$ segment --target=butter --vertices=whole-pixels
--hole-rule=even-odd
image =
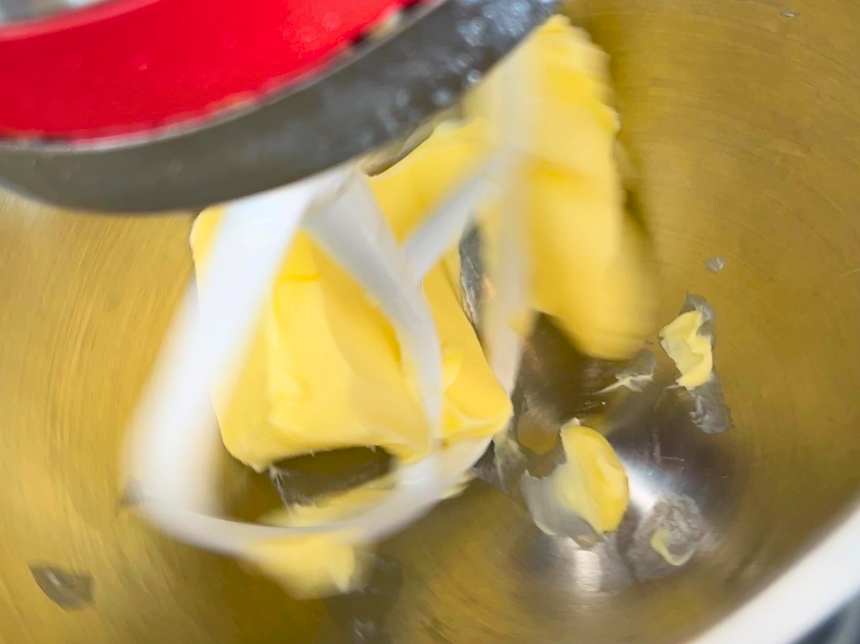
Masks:
[[[360,589],[365,582],[373,557],[369,544],[356,544],[347,531],[335,531],[252,542],[246,551],[246,558],[253,565],[277,581],[293,596],[299,598],[321,597]],[[274,526],[305,527],[344,520],[379,503],[391,490],[391,481],[385,477],[345,492],[326,496],[309,505],[294,506],[269,513],[260,519],[261,523]]]
[[[704,384],[711,378],[713,369],[712,338],[702,334],[701,329],[706,320],[702,310],[698,308],[683,313],[659,331],[660,344],[675,364],[681,374],[675,382],[688,389],[694,389]]]
[[[305,234],[300,232],[283,263],[238,376],[232,396],[215,398],[214,403],[225,446],[235,458],[258,470],[286,457],[350,446],[382,447],[404,462],[416,461],[430,453],[429,428],[407,373],[393,327],[360,287]],[[422,285],[436,324],[443,354],[444,388],[442,437],[445,442],[491,435],[505,425],[511,414],[511,402],[493,374],[460,303],[458,266],[443,262],[429,272]],[[479,122],[451,134],[443,128],[396,166],[371,180],[371,186],[389,223],[401,241],[453,187],[480,154]],[[196,220],[191,239],[201,289],[207,288],[205,265],[209,247],[223,213],[215,208],[204,211]]]
[[[405,463],[423,457],[429,450],[427,425],[403,363],[393,328],[358,286],[306,235],[300,232],[285,260],[263,311],[231,397],[213,399],[225,445],[234,457],[260,471],[281,458],[340,447],[369,446],[386,448]],[[506,424],[512,412],[510,400],[493,375],[460,302],[458,262],[456,249],[425,277],[423,289],[437,326],[442,352],[444,392],[442,426],[444,442],[494,434]],[[442,128],[401,163],[371,180],[371,187],[397,238],[402,241],[484,152],[480,121],[456,131]],[[297,597],[318,597],[361,588],[372,556],[368,546],[354,547],[350,535],[336,532],[259,541],[249,544],[245,558]],[[285,526],[308,526],[338,520],[378,502],[387,490],[371,485],[262,518],[263,523]],[[203,212],[194,223],[191,240],[200,288],[206,289],[206,258],[223,213],[215,207]]]
[[[676,382],[687,389],[692,405],[690,416],[692,422],[704,432],[710,434],[721,433],[733,427],[733,422],[714,363],[713,350],[715,343],[715,310],[702,296],[688,294],[680,315],[660,331],[660,342],[681,373]]]
[[[634,355],[653,328],[655,315],[654,272],[644,232],[637,227],[625,211],[625,195],[615,156],[618,116],[608,104],[610,97],[607,56],[590,42],[585,32],[573,28],[564,17],[557,16],[533,36],[524,51],[529,57],[528,68],[537,80],[536,109],[539,114],[534,160],[525,174],[529,196],[527,224],[533,269],[533,308],[555,317],[572,340],[585,352],[598,358],[621,359]]]
[[[627,475],[623,466],[608,441],[597,431],[581,425],[569,424],[561,429],[561,438],[567,462],[556,469],[552,476],[554,489],[562,505],[586,521],[598,535],[617,530],[629,504],[629,491]]]
[[[708,526],[695,501],[690,496],[667,493],[660,498],[649,511],[642,516],[634,532],[628,554],[638,579],[645,580],[663,576],[670,572],[668,566],[675,567],[683,566],[693,559],[708,531]]]
[[[510,320],[518,333],[528,334],[534,310],[552,316],[578,348],[598,358],[621,359],[633,355],[651,332],[655,310],[654,268],[645,233],[625,211],[625,192],[615,159],[619,118],[609,105],[608,58],[564,18],[555,17],[536,32],[512,58],[527,71],[529,109],[536,115],[524,129],[522,159],[514,185],[499,185],[499,199],[522,198],[525,225],[523,239],[531,261],[529,308]],[[233,394],[213,399],[225,445],[234,457],[259,471],[282,458],[341,447],[366,446],[385,448],[403,462],[417,461],[430,451],[429,428],[408,376],[392,326],[356,283],[307,236],[300,232],[284,261],[238,374]],[[401,243],[486,154],[500,132],[497,73],[465,101],[466,122],[441,126],[401,162],[369,180],[370,186],[396,236]],[[497,434],[497,453],[502,453],[497,433],[511,418],[511,403],[489,367],[474,332],[461,308],[458,254],[454,248],[423,280],[423,290],[435,320],[443,355],[443,441]],[[629,503],[627,476],[618,457],[604,437],[592,429],[572,424],[562,428],[561,438],[567,462],[545,479],[534,479],[562,510],[600,535],[617,529]],[[324,533],[250,544],[247,558],[281,582],[292,594],[306,598],[360,587],[369,553],[350,544],[349,534]],[[364,504],[377,502],[380,491],[361,488],[313,505],[263,519],[279,525],[307,525],[334,520]],[[215,207],[197,217],[191,240],[200,289],[214,287],[206,283],[206,259],[222,213]],[[487,206],[483,225],[492,226],[499,205]],[[514,445],[509,461],[515,470],[523,456]]]
[[[251,545],[246,556],[249,562],[274,579],[292,596],[301,599],[324,597],[361,589],[367,569],[367,557],[347,540],[338,534],[322,533],[285,539],[276,539],[257,542]]]
[[[679,567],[684,565],[692,558],[696,551],[696,547],[689,547],[684,550],[683,554],[679,555],[672,553],[669,546],[673,544],[672,534],[665,527],[658,527],[652,535],[649,541],[650,547],[662,557],[665,562],[673,566]]]
[[[525,82],[523,135],[516,142],[527,151],[516,177],[525,210],[524,235],[531,267],[529,308],[552,316],[572,341],[584,352],[596,357],[615,360],[628,358],[641,348],[656,326],[655,269],[645,232],[624,209],[626,196],[616,158],[619,117],[608,104],[612,93],[609,85],[608,56],[590,42],[586,32],[573,28],[567,19],[557,15],[536,31],[506,65],[519,65]],[[494,72],[487,84],[479,89],[472,108],[498,125],[502,108],[496,103],[505,100],[502,75]],[[512,328],[524,334],[530,329],[524,314],[511,321]],[[502,199],[510,199],[515,187],[503,189]],[[492,225],[495,214],[491,211],[488,224]]]
[[[252,542],[246,550],[245,557],[249,563],[275,580],[291,595],[298,598],[316,598],[358,590],[364,586],[374,558],[371,544],[356,541],[348,531],[335,531]],[[260,523],[275,526],[306,527],[345,520],[380,503],[392,490],[392,482],[387,476],[345,492],[326,496],[309,505],[294,506],[269,513],[260,519]],[[442,497],[446,499],[459,495],[473,478],[470,474],[465,476]]]
[[[525,473],[520,480],[520,489],[534,523],[547,534],[572,538],[583,547],[591,547],[605,534],[617,530],[629,505],[628,479],[624,468],[608,441],[598,431],[579,425],[576,419],[561,428],[560,435],[566,461],[558,466],[548,476],[540,477]]]

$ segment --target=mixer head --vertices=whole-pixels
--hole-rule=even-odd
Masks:
[[[307,3],[262,0],[252,3],[193,0],[96,0],[72,12],[65,4],[4,0],[0,2],[0,58],[17,62],[0,69],[4,99],[0,108],[0,181],[25,194],[64,206],[105,211],[138,212],[191,208],[231,200],[294,182],[408,136],[435,114],[449,107],[552,12],[559,0],[330,0]]]

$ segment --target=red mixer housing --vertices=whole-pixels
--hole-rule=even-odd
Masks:
[[[173,0],[0,0],[0,182],[25,194],[66,206],[103,211],[144,212],[198,207],[276,188],[406,137],[440,110],[445,110],[550,14],[559,0]]]
[[[255,0],[247,2],[232,0],[113,0],[96,6],[8,25],[0,30],[1,87],[5,98],[0,103],[0,136],[87,139],[151,130],[196,120],[264,98],[326,64],[367,32],[407,6],[427,0]]]

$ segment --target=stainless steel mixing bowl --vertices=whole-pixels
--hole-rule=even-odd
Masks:
[[[663,321],[675,316],[687,291],[705,295],[718,312],[717,362],[736,427],[721,436],[644,427],[642,445],[660,444],[662,478],[697,499],[710,531],[695,559],[675,574],[637,581],[629,571],[606,566],[600,555],[539,533],[523,510],[494,488],[479,482],[382,548],[402,565],[403,586],[387,621],[393,642],[679,642],[725,617],[787,566],[849,507],[860,486],[860,335],[860,192],[855,185],[860,141],[860,4],[845,0],[584,0],[571,6],[572,15],[610,52],[627,147],[639,170],[639,197],[649,222],[660,264]],[[343,607],[339,602],[293,601],[271,582],[228,560],[170,541],[122,508],[118,466],[121,435],[191,269],[188,237],[190,215],[129,218],[61,213],[6,195],[0,197],[0,469],[0,635],[7,642],[348,642]],[[713,255],[725,258],[724,270],[712,274],[702,263]]]

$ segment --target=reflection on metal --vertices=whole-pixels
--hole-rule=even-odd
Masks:
[[[710,434],[722,433],[732,428],[733,424],[730,409],[726,402],[716,365],[713,365],[710,379],[699,386],[689,390],[681,387],[673,388],[667,392],[668,398],[676,404],[688,406],[690,417],[695,425],[704,432]],[[716,346],[716,314],[713,306],[703,296],[687,294],[681,310],[681,314],[697,310],[702,314],[703,320],[698,333],[709,338],[712,349]]]
[[[55,566],[30,564],[30,570],[36,582],[42,590],[55,604],[67,610],[80,610],[93,603],[93,579],[91,575],[80,573],[72,573]]]
[[[390,471],[392,463],[391,456],[382,449],[360,448],[346,448],[306,455],[282,460],[269,467],[268,474],[284,505],[303,505],[311,503],[315,497],[349,490],[381,477]]]
[[[5,23],[9,23],[36,18],[46,17],[56,13],[98,4],[108,0],[0,0],[0,27]]]
[[[706,531],[706,525],[695,501],[690,497],[670,493],[663,496],[653,508],[643,516],[634,534],[632,543],[628,551],[628,556],[633,564],[637,579],[644,580],[666,575],[689,562],[695,554]]]
[[[832,637],[828,642],[822,642],[822,644],[856,644],[860,639],[860,599],[853,602],[844,612]]]
[[[477,329],[478,325],[484,271],[482,259],[480,254],[481,244],[481,236],[479,228],[473,225],[464,235],[459,245],[459,256],[461,275],[461,281],[460,285],[464,310],[473,327]]]
[[[386,633],[386,619],[396,603],[403,584],[403,573],[401,565],[397,561],[381,556],[377,556],[369,580],[363,590],[329,598],[324,601],[330,615],[348,641],[364,644],[387,644],[391,642]]]
[[[647,350],[641,350],[626,364],[615,373],[616,382],[602,389],[599,393],[607,393],[619,388],[625,387],[633,391],[642,391],[652,381],[657,362],[656,355]]]
[[[704,265],[707,270],[713,273],[718,273],[723,269],[725,265],[725,261],[724,257],[720,256],[714,256],[705,260]]]
[[[691,415],[673,394],[684,390],[673,386],[673,374],[667,366],[658,367],[652,353],[638,354],[629,364],[618,367],[580,354],[547,318],[542,318],[526,347],[526,357],[516,393],[520,401],[506,438],[495,441],[496,472],[501,489],[519,501],[521,497],[536,524],[549,535],[572,538],[571,547],[597,552],[586,557],[591,577],[580,580],[586,587],[601,570],[624,571],[606,582],[614,588],[674,573],[693,558],[706,532],[710,530],[698,506],[712,502],[722,483],[719,479],[705,486],[699,478],[709,476],[720,447],[704,443]],[[553,416],[558,420],[549,430],[556,432],[572,417],[587,418],[605,433],[621,458],[628,474],[631,504],[618,532],[601,540],[585,522],[554,506],[555,497],[544,488],[559,461],[553,450],[537,453],[517,433],[528,415],[537,415],[546,426]],[[606,378],[648,370],[649,379],[639,389],[603,387]],[[577,409],[567,407],[567,413],[554,415],[572,402],[562,393],[567,387],[578,391]],[[666,543],[652,544],[654,534]],[[558,355],[567,357],[564,363],[555,362]]]
[[[723,433],[733,427],[730,409],[726,401],[719,376],[715,373],[711,379],[697,388],[687,391],[677,391],[681,395],[687,394],[692,400],[693,408],[689,413],[695,425],[705,433],[714,434]]]

